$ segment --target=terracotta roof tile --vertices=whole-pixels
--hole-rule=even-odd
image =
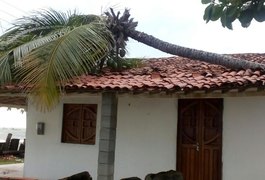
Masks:
[[[211,90],[220,89],[242,88],[247,87],[257,87],[265,85],[265,74],[263,74],[259,71],[253,71],[249,69],[245,70],[234,70],[228,69],[222,66],[210,64],[203,62],[175,56],[176,57],[143,59],[143,66],[141,67],[131,69],[120,72],[112,72],[106,69],[100,75],[84,75],[74,78],[70,82],[65,84],[66,91],[107,91],[105,90],[120,91],[142,92],[145,91],[154,92],[166,91],[170,92],[179,91]],[[248,60],[265,64],[265,54],[235,54],[232,56]],[[1,88],[6,91],[19,91],[21,87],[14,85],[7,85]]]
[[[143,67],[136,68],[119,72],[113,72],[107,71],[100,75],[95,76],[91,75],[83,76],[80,77],[82,85],[78,79],[73,79],[70,83],[66,84],[66,89],[70,89],[75,90],[82,87],[85,89],[89,87],[89,90],[107,89],[118,90],[122,90],[126,89],[129,91],[135,91],[139,90],[144,91],[169,90],[167,91],[183,90],[218,89],[233,88],[245,86],[251,87],[251,86],[255,87],[265,83],[265,76],[260,71],[242,70],[237,71],[225,68],[221,66],[215,65],[180,57],[170,57],[168,58],[163,58],[145,59]],[[261,63],[265,63],[265,54],[236,54],[235,57],[244,58],[244,59]]]

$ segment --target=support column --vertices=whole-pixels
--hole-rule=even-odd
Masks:
[[[117,115],[117,98],[115,93],[103,93],[102,96],[101,120],[100,130],[99,145],[98,169],[98,180],[113,180],[114,176],[114,170],[115,148],[116,135]]]

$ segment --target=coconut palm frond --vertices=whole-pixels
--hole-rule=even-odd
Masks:
[[[67,24],[69,26],[78,26],[88,24],[92,22],[102,22],[102,17],[95,15],[89,14],[91,15],[79,15],[75,14],[75,15],[70,16]]]
[[[30,92],[34,97],[34,101],[39,107],[46,108],[50,108],[58,102],[60,94],[63,90],[61,84],[74,77],[89,72],[92,67],[96,65],[96,62],[105,57],[112,48],[114,43],[113,41],[112,34],[107,29],[104,24],[96,23],[90,23],[90,24],[78,27],[74,29],[70,32],[58,38],[57,40],[46,43],[45,46],[41,46],[35,49],[26,56],[22,62],[22,66],[18,70],[16,76],[22,78],[20,82],[25,86],[26,90]]]
[[[0,37],[0,45],[2,46],[7,44],[8,46],[9,44],[9,48],[13,48],[30,41],[34,39],[39,37],[43,37],[44,36],[37,33],[35,32],[46,30],[51,28],[47,27],[40,27],[38,28],[34,28],[26,30],[21,31],[21,30],[16,29],[9,32],[8,32]]]
[[[22,30],[35,28],[42,27],[52,27],[50,28],[61,26],[65,26],[67,23],[70,16],[74,16],[76,14],[66,13],[62,12],[51,9],[47,10],[42,10],[33,12],[30,16],[26,16],[17,20],[14,26],[14,28],[16,28]]]
[[[49,24],[51,25],[45,24],[39,24],[39,22],[35,22],[26,21],[27,19],[26,17],[21,23],[19,19],[17,24],[16,24],[12,27],[4,34],[0,37],[0,40],[8,43],[11,43],[17,40],[22,39],[26,36],[30,36],[28,35],[35,37],[35,36],[40,37],[44,36],[50,33],[55,30],[62,28],[65,28],[65,26],[61,25],[55,25]],[[32,21],[34,20],[35,21],[37,19],[32,18]],[[24,21],[24,25],[23,23]]]
[[[6,32],[0,36],[0,42],[6,41],[7,40],[11,38],[13,38],[14,35],[18,33],[19,29],[15,28],[11,28],[13,29],[10,29]]]
[[[13,82],[14,81],[12,73],[14,68],[21,65],[24,57],[28,54],[34,49],[43,45],[51,41],[53,41],[57,39],[61,36],[65,34],[69,31],[70,31],[67,27],[66,29],[60,30],[55,33],[33,40],[29,37],[25,37],[22,39],[17,40],[12,43],[7,43],[1,42],[0,45],[0,69],[1,75],[0,82],[1,84]]]
[[[89,23],[97,21],[97,22],[101,21],[101,17],[94,15],[83,15],[77,14],[77,12],[76,11],[72,12],[69,11],[68,13],[61,12],[51,9],[47,10],[43,10],[34,12],[31,16],[27,16],[19,19],[14,24],[14,26],[9,29],[5,34],[0,37],[1,41],[13,41],[22,37],[30,34],[36,36],[44,36],[56,30],[67,27],[72,29],[81,25],[89,24]]]
[[[13,49],[13,54],[15,63],[20,60],[34,49],[39,47],[40,46],[44,45],[49,42],[53,41],[66,34],[71,31],[70,30],[69,28],[65,28],[56,31],[50,34],[43,37],[37,38],[33,39],[35,40],[29,40],[26,44],[25,42]]]
[[[40,12],[36,12],[33,15],[19,19],[10,30],[0,37],[0,70],[2,75],[0,79],[1,84],[14,81],[12,73],[15,67],[22,65],[23,57],[24,57],[33,50],[50,42],[55,40],[64,35],[68,33],[75,28],[84,24],[88,24],[92,22],[100,22],[101,18],[94,15],[79,15],[75,12],[62,13],[51,9],[52,10],[44,10]]]
[[[40,36],[44,36],[48,34],[57,29],[65,28],[67,25],[69,19],[73,16],[77,16],[77,14],[66,13],[53,10],[54,9],[50,9],[48,10],[43,10],[34,12],[31,16],[24,17],[20,19],[17,20],[17,22],[14,27],[17,28],[23,32],[25,30],[29,30],[34,34]]]
[[[26,17],[19,19],[15,25],[6,33],[0,37],[0,50],[12,50],[17,47],[17,51],[21,51],[22,49],[26,50],[27,47],[38,47],[37,44],[41,45],[48,40],[52,40],[79,26],[91,23],[92,22],[100,22],[103,20],[99,16],[93,15],[82,15],[76,14],[76,10],[74,13],[69,12],[69,13],[56,12],[58,11],[52,10],[44,10],[36,13],[31,16]],[[28,48],[27,52],[33,49],[32,48]]]
[[[0,37],[0,69],[2,76],[0,79],[0,83],[15,82],[20,83],[26,92],[33,96],[33,99],[38,106],[45,109],[50,108],[57,103],[63,90],[63,83],[75,76],[90,72],[91,68],[99,64],[98,61],[103,61],[109,52],[113,50],[114,42],[112,34],[107,28],[104,19],[101,17],[93,15],[80,15],[76,13],[63,13],[52,10],[45,10],[37,12],[31,16],[21,18],[17,22],[9,31]]]
[[[4,56],[0,57],[0,83],[1,85],[5,84],[10,83],[13,81],[13,75],[12,71],[8,54],[10,53],[6,52]]]

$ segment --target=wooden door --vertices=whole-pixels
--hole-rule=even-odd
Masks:
[[[222,119],[223,99],[184,99],[179,101],[178,120],[178,131],[177,154],[177,167],[178,171],[182,172],[184,180],[222,180]]]

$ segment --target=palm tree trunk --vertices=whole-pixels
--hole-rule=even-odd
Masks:
[[[258,69],[264,71],[265,69],[265,65],[263,64],[253,62],[236,58],[230,56],[214,53],[184,47],[173,44],[166,42],[147,34],[146,33],[135,30],[129,30],[131,31],[127,31],[127,35],[133,39],[147,45],[159,50],[173,55],[177,55],[183,57],[194,59],[201,61],[207,62],[208,63],[220,65],[233,69]]]

